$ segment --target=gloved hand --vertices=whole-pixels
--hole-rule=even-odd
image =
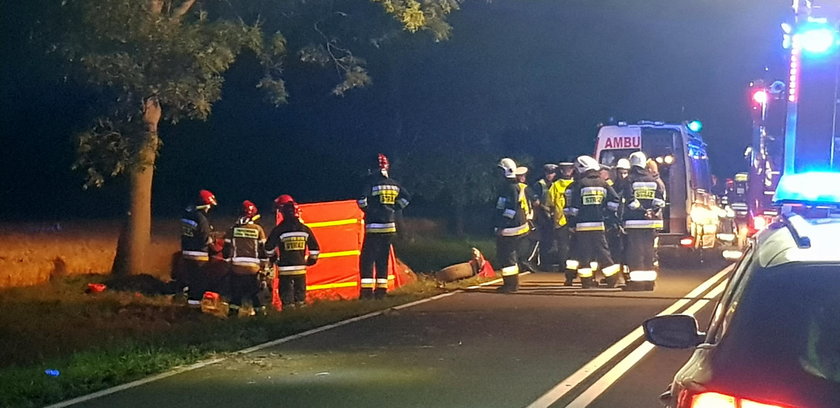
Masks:
[[[307,260],[307,266],[312,266],[316,264],[318,260],[318,258],[316,257],[309,257]]]

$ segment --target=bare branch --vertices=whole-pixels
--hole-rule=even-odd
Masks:
[[[194,4],[196,0],[184,0],[174,11],[172,15],[172,19],[179,19],[189,11]]]
[[[164,0],[149,0],[150,12],[153,14],[158,15],[162,12],[164,4]]]

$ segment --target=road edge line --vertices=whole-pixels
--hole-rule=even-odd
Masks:
[[[457,290],[403,304],[343,320],[338,322],[318,327],[302,332],[232,352],[223,357],[217,357],[202,361],[186,366],[176,367],[167,371],[84,395],[43,407],[45,408],[61,408],[88,401],[136,387],[182,373],[202,368],[228,359],[235,356],[246,354],[335,328],[384,314],[388,310],[399,310],[453,295],[463,291]],[[501,280],[501,279],[477,285],[490,284]]]
[[[646,340],[595,382],[568,405],[564,408],[585,408],[599,397],[624,375],[628,372],[656,346]],[[705,297],[700,299],[685,311],[682,313],[694,316],[698,311],[710,303],[712,300]],[[709,297],[714,298],[724,291],[727,282],[722,282],[709,292]]]
[[[592,360],[585,364],[574,373],[560,382],[533,402],[526,408],[546,408],[558,400],[593,374],[605,364],[614,358],[622,351],[643,336],[643,329],[639,326]],[[682,298],[661,312],[657,315],[671,314],[689,303],[723,278],[734,268],[734,264],[726,267],[696,287]]]

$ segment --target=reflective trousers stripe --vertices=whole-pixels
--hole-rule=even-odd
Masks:
[[[655,281],[657,278],[657,272],[654,270],[636,270],[629,273],[631,281]]]
[[[609,277],[614,275],[620,271],[622,266],[618,264],[614,264],[609,266],[602,269],[602,272],[605,277]]]
[[[577,231],[604,231],[605,227],[603,222],[578,222],[575,227]]]
[[[376,284],[376,280],[373,278],[362,278],[360,284],[361,282],[361,288],[367,288],[371,289],[375,288]]]
[[[519,269],[518,265],[512,265],[514,266],[510,266],[502,268],[501,271],[502,276],[511,276],[519,274]]]
[[[530,228],[527,223],[522,225],[515,227],[501,229],[500,234],[501,236],[505,236],[509,237],[522,235],[530,230]]]
[[[581,268],[577,270],[578,274],[579,277],[584,278],[589,278],[593,276],[593,270],[590,268]]]
[[[575,270],[577,270],[579,267],[579,262],[575,260],[567,260],[566,263],[566,269]]]

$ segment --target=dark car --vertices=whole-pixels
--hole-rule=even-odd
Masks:
[[[798,214],[780,218],[754,237],[736,266],[725,290],[715,309],[706,333],[698,332],[698,322],[691,315],[668,315],[651,318],[644,325],[647,340],[663,348],[696,348],[691,358],[677,373],[668,390],[660,398],[668,408],[840,408],[840,219],[828,217],[807,220]]]

